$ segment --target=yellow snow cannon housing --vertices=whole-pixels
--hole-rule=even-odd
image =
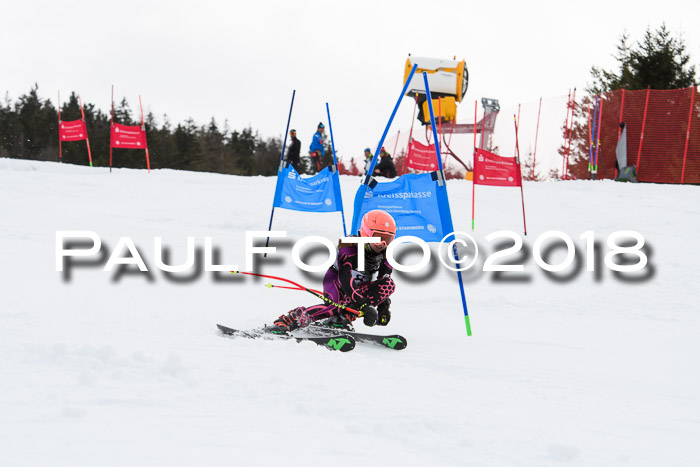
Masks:
[[[417,65],[417,69],[408,87],[407,96],[413,96],[416,94],[425,94],[425,88],[422,73],[424,70],[428,75],[429,85],[432,94],[445,97],[449,96],[453,96],[456,102],[461,102],[467,90],[468,84],[468,72],[465,60],[461,61],[409,56],[406,62],[403,82],[405,83],[414,65]]]
[[[455,97],[451,96],[446,96],[439,99],[432,99],[432,104],[434,113],[436,120],[442,119],[442,123],[451,121],[456,118],[457,110]],[[422,114],[424,119],[424,123],[429,124],[430,120],[429,106],[427,99],[422,103]]]

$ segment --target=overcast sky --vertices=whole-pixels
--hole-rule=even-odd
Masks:
[[[74,90],[103,110],[109,110],[111,85],[115,85],[115,101],[126,97],[135,111],[140,93],[146,110],[155,113],[160,124],[165,113],[173,124],[191,117],[199,124],[207,124],[213,116],[221,127],[226,119],[233,130],[251,126],[265,137],[284,136],[292,89],[297,91],[292,121],[306,150],[319,120],[327,124],[325,103],[329,102],[336,146],[341,156],[360,156],[365,146],[376,146],[401,90],[405,62],[408,55],[466,60],[470,76],[468,93],[458,112],[458,121],[473,120],[473,101],[485,96],[500,99],[502,109],[538,99],[564,95],[574,86],[582,90],[590,80],[590,66],[615,67],[613,56],[619,36],[626,31],[633,40],[641,39],[646,27],[657,28],[664,20],[673,34],[682,34],[693,63],[700,63],[700,6],[692,1],[590,1],[582,2],[464,1],[303,1],[140,1],[0,0],[0,90],[14,100],[37,82],[41,97],[56,100],[59,89],[64,97]],[[412,119],[413,103],[406,97],[391,131],[408,130]]]

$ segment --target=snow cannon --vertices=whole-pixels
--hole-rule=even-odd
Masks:
[[[409,55],[405,66],[404,83],[408,77],[414,65],[417,65],[417,69],[407,89],[406,96],[416,99],[419,107],[418,119],[423,125],[430,124],[430,119],[424,81],[422,75],[423,70],[427,73],[430,88],[433,99],[432,105],[435,116],[445,122],[455,120],[457,111],[456,104],[461,101],[466,93],[468,85],[468,72],[465,60],[460,61],[421,57],[413,57]]]

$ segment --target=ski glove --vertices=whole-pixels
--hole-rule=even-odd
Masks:
[[[382,326],[386,326],[389,322],[391,318],[391,313],[388,308],[383,308],[378,311],[377,324],[378,325]]]
[[[373,326],[377,324],[377,320],[378,316],[376,308],[371,305],[369,301],[358,301],[347,305],[352,309],[360,312],[364,316],[363,321],[366,326]],[[351,321],[358,317],[353,312],[347,312],[346,314]]]
[[[364,308],[363,312],[364,314],[363,321],[365,325],[371,327],[377,324],[378,318],[378,313],[376,308],[370,305],[369,305]]]

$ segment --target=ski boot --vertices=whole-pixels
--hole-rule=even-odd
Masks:
[[[337,329],[340,329],[350,331],[354,331],[354,328],[352,324],[353,321],[358,318],[357,314],[343,310],[339,310],[337,314],[327,319],[323,324],[323,325]],[[350,307],[359,311],[369,303],[365,303],[355,303],[350,305]]]
[[[343,314],[339,314],[331,317],[322,323],[325,326],[337,329],[350,331],[354,331],[354,327],[352,325],[352,320],[348,316]]]
[[[286,313],[282,315],[275,320],[272,326],[265,326],[265,332],[276,334],[287,334],[292,331],[298,329],[300,326],[300,319],[302,311],[299,307]]]

